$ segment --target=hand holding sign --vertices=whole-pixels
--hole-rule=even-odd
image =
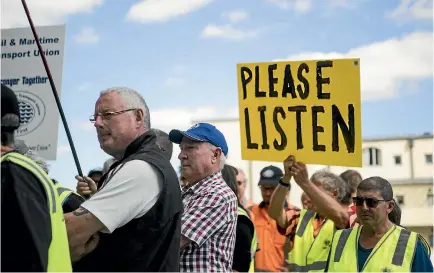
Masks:
[[[294,162],[294,163],[291,168],[291,173],[294,178],[295,182],[299,185],[309,183],[309,180],[307,166],[302,162]]]
[[[291,155],[287,157],[283,163],[284,167],[284,175],[282,179],[283,182],[285,183],[289,183],[291,179],[292,175],[291,173],[291,169],[295,161],[295,160],[294,156]]]

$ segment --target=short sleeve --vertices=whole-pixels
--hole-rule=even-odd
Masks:
[[[433,272],[433,265],[431,261],[427,251],[425,247],[419,238],[418,237],[412,266],[412,272]]]
[[[280,234],[287,236],[291,234],[291,233],[295,233],[296,227],[297,229],[298,220],[300,216],[300,212],[294,209],[288,209],[286,212],[286,218],[287,228],[279,227],[281,226],[277,225],[277,229]]]
[[[152,208],[158,199],[163,185],[163,179],[156,169],[146,162],[141,160],[133,160],[127,162],[121,166],[103,188],[88,200],[81,205],[81,206],[89,211],[103,223],[106,228],[101,232],[111,233],[116,229],[122,227],[133,219],[141,217]]]
[[[73,211],[79,208],[80,206],[84,201],[84,200],[80,195],[73,193],[71,193],[67,198],[64,203],[62,207],[64,213],[68,213]]]
[[[228,201],[218,194],[209,194],[204,196],[200,196],[194,201],[194,205],[188,208],[184,213],[182,217],[181,234],[200,247],[204,242],[210,238],[213,233],[217,231],[222,227],[226,225],[228,221],[229,209]]]

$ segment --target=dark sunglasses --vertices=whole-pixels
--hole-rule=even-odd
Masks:
[[[355,205],[356,206],[363,206],[364,203],[366,203],[367,207],[372,208],[376,208],[380,202],[387,202],[387,200],[385,200],[374,198],[355,197],[353,197],[353,198],[353,202]]]

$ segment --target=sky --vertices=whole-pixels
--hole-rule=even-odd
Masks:
[[[112,86],[126,86],[141,92],[150,108],[152,127],[168,131],[174,128],[187,129],[193,120],[234,118],[238,116],[236,64],[246,62],[263,62],[279,60],[300,60],[334,58],[361,58],[362,123],[363,137],[388,136],[433,132],[433,0],[236,0],[32,0],[27,1],[35,26],[66,24],[66,40],[62,83],[61,90],[63,107],[83,171],[87,173],[91,168],[100,166],[110,157],[100,149],[93,124],[88,121],[100,91]],[[57,161],[50,161],[50,175],[65,186],[75,189],[77,172],[64,130],[60,123],[59,130]],[[19,0],[1,0],[1,28],[27,27],[28,23]],[[172,163],[177,166],[177,154],[173,154]]]

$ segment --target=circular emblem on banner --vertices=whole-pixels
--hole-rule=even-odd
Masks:
[[[32,132],[40,126],[45,118],[46,110],[44,102],[40,98],[34,94],[26,91],[16,91],[17,98],[19,103],[20,115],[20,127],[16,131],[16,136],[23,136],[28,134]]]

